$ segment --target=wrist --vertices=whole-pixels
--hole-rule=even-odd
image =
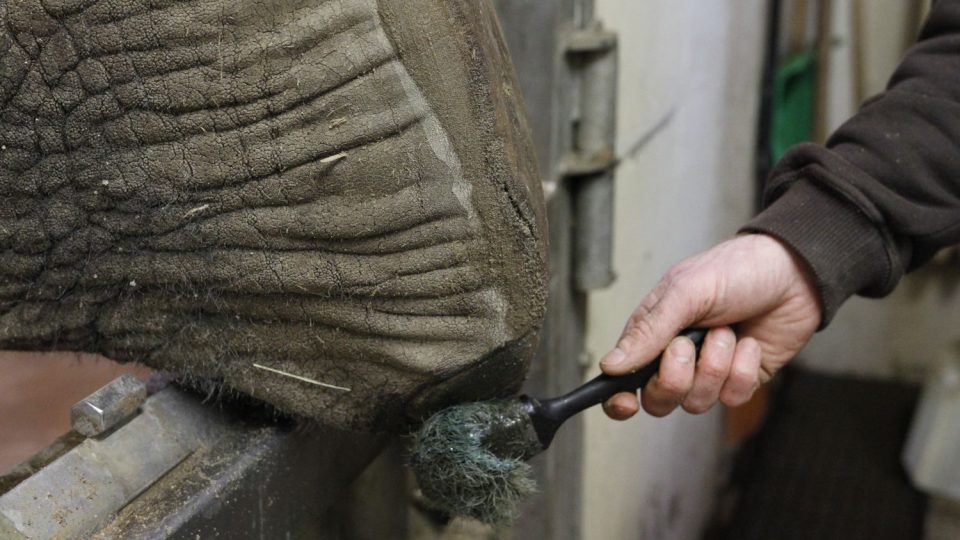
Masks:
[[[821,328],[827,325],[838,308],[850,296],[856,293],[873,294],[886,289],[891,267],[882,236],[875,225],[853,205],[837,195],[808,181],[802,180],[795,183],[765,210],[744,227],[740,232],[759,233],[775,238],[793,253],[808,275],[812,275],[822,311]]]
[[[761,245],[763,252],[767,254],[766,259],[774,262],[773,266],[780,273],[779,280],[783,285],[784,302],[794,300],[814,305],[823,318],[823,301],[820,294],[815,273],[807,262],[790,244],[775,236],[759,232],[757,233],[741,233],[752,237],[754,241]]]

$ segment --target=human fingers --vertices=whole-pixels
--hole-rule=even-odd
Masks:
[[[639,403],[635,393],[629,392],[621,392],[608,399],[603,405],[603,409],[606,415],[612,419],[617,420],[625,420],[630,418],[638,412],[639,408]]]
[[[736,343],[736,336],[731,328],[724,326],[714,328],[709,331],[702,346],[696,368],[694,380],[690,391],[686,396],[682,405],[687,412],[698,414],[705,412],[715,405],[730,371],[733,361]]]
[[[600,364],[602,370],[609,375],[620,375],[633,372],[645,365],[659,354],[681,330],[696,318],[693,299],[697,297],[692,287],[677,279],[669,273],[644,300],[630,318],[615,348],[604,356]]]
[[[720,401],[730,407],[735,407],[743,404],[748,401],[759,385],[759,373],[762,356],[762,351],[758,342],[753,337],[745,337],[738,342],[735,348],[733,360],[729,374],[720,393]]]
[[[665,416],[674,410],[682,401],[691,388],[693,383],[695,367],[696,350],[694,344],[689,338],[681,336],[673,339],[663,353],[659,371],[647,384],[641,393],[641,404],[648,413],[654,416]]]

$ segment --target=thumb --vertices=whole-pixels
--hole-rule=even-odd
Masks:
[[[697,320],[696,304],[690,291],[680,285],[673,279],[668,277],[663,279],[641,303],[631,316],[615,348],[604,356],[600,364],[602,371],[610,375],[621,375],[635,371],[647,364],[660,354],[679,332]]]

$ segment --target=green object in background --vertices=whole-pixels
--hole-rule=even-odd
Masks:
[[[795,54],[780,66],[775,74],[770,143],[770,155],[775,164],[792,145],[813,139],[816,67],[816,56],[813,50]]]

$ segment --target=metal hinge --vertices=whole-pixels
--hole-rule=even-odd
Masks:
[[[604,29],[597,20],[587,27],[572,33],[566,41],[566,58],[576,78],[576,108],[571,145],[562,161],[561,176],[571,180],[574,198],[573,280],[579,290],[586,291],[604,288],[612,283],[615,277],[612,267],[615,146],[617,76],[617,37],[615,33]]]

